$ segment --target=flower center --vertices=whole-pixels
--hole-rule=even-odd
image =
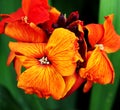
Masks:
[[[47,57],[43,56],[40,60],[39,58],[40,63],[43,64],[48,64],[46,65],[50,64],[50,63]]]
[[[104,45],[102,44],[96,44],[96,46],[97,46],[101,49],[99,50],[104,50]]]
[[[23,21],[28,24],[28,18],[29,17],[25,16],[21,18],[22,20]]]

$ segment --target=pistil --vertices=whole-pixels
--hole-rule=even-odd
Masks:
[[[44,56],[40,59],[39,60],[41,64],[46,64],[46,65],[50,64],[50,63],[47,57]]]

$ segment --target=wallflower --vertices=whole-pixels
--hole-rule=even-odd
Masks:
[[[55,99],[60,99],[65,97],[69,95],[75,91],[83,82],[87,81],[84,87],[83,91],[86,92],[91,88],[93,83],[105,84],[114,83],[114,70],[112,64],[108,58],[106,53],[116,52],[120,47],[119,42],[120,44],[120,37],[116,33],[112,24],[113,15],[107,16],[105,21],[103,25],[101,24],[89,24],[84,27],[83,21],[79,20],[79,15],[77,11],[71,13],[68,18],[60,12],[54,7],[50,7],[47,0],[22,0],[22,7],[15,12],[9,15],[5,14],[1,14],[0,16],[4,17],[0,24],[0,33],[3,33],[17,41],[16,43],[10,42],[9,45],[11,51],[7,63],[8,66],[14,60],[14,67],[17,74],[18,82],[18,87],[24,89],[26,93],[32,94],[36,93],[39,97],[43,97],[47,98],[51,96]],[[22,66],[27,69],[21,73]],[[88,35],[86,37],[86,30],[88,31]]]
[[[106,19],[103,25],[99,24],[89,24],[84,27],[88,30],[88,40],[90,45],[88,47],[87,59],[87,63],[86,68],[84,68],[80,69],[79,73],[82,78],[86,78],[87,80],[87,82],[84,87],[84,92],[86,92],[91,88],[92,84],[93,83],[106,84],[113,83],[114,81],[114,70],[112,65],[109,59],[108,58],[106,53],[110,53],[119,50],[120,46],[120,37],[115,31],[112,23],[113,17],[113,15],[110,15],[105,17],[105,19]]]
[[[32,94],[34,93],[38,95],[40,97],[44,97],[49,98],[47,97],[51,96],[56,99],[59,99],[63,97],[71,88],[75,82],[76,80],[75,72],[76,68],[76,63],[78,60],[83,61],[83,60],[78,52],[79,47],[78,46],[78,42],[77,44],[78,39],[73,32],[70,32],[69,30],[61,28],[59,28],[54,30],[48,41],[48,43],[25,43],[15,42],[17,43],[10,42],[9,46],[11,50],[11,51],[15,52],[17,60],[19,60],[20,64],[24,66],[27,69],[22,73],[23,74],[19,74],[18,81],[18,87],[24,89],[26,93]],[[20,70],[16,70],[18,71],[20,72]]]
[[[59,24],[57,25],[60,27],[59,25],[62,25],[59,23],[62,23],[61,20],[61,16],[58,15],[61,14],[54,8],[52,8],[50,12],[51,13],[50,20],[42,24],[40,24],[40,28],[32,23],[28,24],[31,26],[29,27],[25,22],[19,23],[18,21],[16,22],[8,23],[5,29],[5,33],[9,36],[17,40],[17,41],[28,42],[32,42],[37,43],[44,42],[44,43],[46,42],[49,35],[54,29],[54,28],[53,24],[58,22]],[[82,53],[82,58],[84,55],[84,51],[87,49],[83,47],[85,46],[83,45],[85,42],[81,43],[82,39],[81,34],[83,34],[83,32],[82,25],[83,25],[82,21],[78,20],[78,12],[74,12],[70,14],[70,15],[66,21],[66,28],[67,28],[75,33],[78,38],[81,37],[80,46],[80,47],[83,46],[82,48],[79,48],[80,52],[81,55]],[[65,89],[63,97],[65,97],[69,95],[75,91],[84,81],[84,80],[82,77],[81,79],[79,75],[75,75],[77,74],[75,71],[74,75],[68,77],[64,77],[64,79],[66,83],[66,89]],[[16,56],[14,51],[11,51],[11,52],[8,58],[7,65],[9,65],[13,60],[14,58],[14,65],[17,75],[17,77],[19,77],[21,73],[21,67],[22,65],[18,58],[15,58],[15,56]],[[46,32],[45,29],[48,30],[46,36]],[[63,20],[66,19],[63,15]],[[83,51],[80,50],[85,50]],[[58,21],[56,20],[58,19]],[[59,17],[59,20],[58,18]]]

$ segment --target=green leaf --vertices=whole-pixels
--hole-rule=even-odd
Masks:
[[[114,67],[115,71],[115,81],[113,85],[101,85],[97,84],[93,86],[92,92],[90,104],[90,110],[111,110],[114,102],[117,90],[119,85],[120,75],[120,70],[119,72],[120,64],[119,65],[120,57],[120,51],[117,52],[109,55],[109,57]],[[106,16],[110,14],[114,14],[114,22],[115,30],[118,32],[116,33],[120,33],[120,15],[119,17],[120,11],[119,9],[120,5],[120,1],[118,0],[100,0],[99,18],[99,22],[102,23],[103,23],[104,19],[104,16]]]
[[[47,99],[48,100],[44,99],[40,99],[40,102],[43,106],[45,110],[73,110],[71,109],[75,110],[74,109],[76,105],[76,99],[77,97],[76,92],[72,94],[64,99],[59,100],[55,100],[51,98]]]
[[[71,12],[76,11],[81,11],[84,5],[84,0],[65,0],[67,1],[63,0],[51,0],[52,2],[53,7],[54,6],[64,14],[67,14],[67,17]]]
[[[48,0],[50,6],[51,5],[52,7],[52,0]]]
[[[0,84],[0,110],[21,110],[22,109],[20,105],[19,105],[17,101],[16,103],[16,101],[12,96],[11,94],[7,88],[4,87],[6,86],[1,86]]]

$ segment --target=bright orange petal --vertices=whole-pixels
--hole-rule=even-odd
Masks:
[[[73,75],[65,77],[64,78],[66,87],[65,88],[64,93],[62,97],[62,99],[65,95],[66,97],[67,92],[72,88],[76,81],[76,79],[77,79],[75,74],[73,74]]]
[[[120,35],[118,35],[115,31],[114,27],[112,23],[113,19],[113,15],[108,15],[110,16],[106,16],[105,19],[106,19],[104,23],[104,29],[105,31],[104,36],[99,43],[103,44],[104,46],[105,51],[109,53],[114,52],[120,49]]]
[[[56,71],[54,69],[52,66],[42,66],[44,65],[40,66],[41,65],[37,66],[33,66],[21,74],[18,80],[18,87],[23,89],[28,93],[34,93],[38,95],[39,96],[46,97],[53,96],[54,99],[60,99],[64,91],[65,87],[65,83],[61,75]]]
[[[53,62],[51,62],[54,67],[64,76],[68,76],[74,74],[76,67],[76,63],[78,60],[82,60],[83,62],[83,60],[79,54],[78,51],[78,45],[77,40],[78,40],[74,33],[66,29],[60,28],[57,29],[55,29],[50,37],[50,38],[46,47],[46,54],[48,58],[48,59]]]
[[[88,80],[85,84],[83,90],[84,93],[88,92],[91,88],[93,84],[94,83]]]
[[[73,79],[74,83],[72,82],[72,85],[69,83],[68,84],[70,84],[70,86],[68,86],[69,87],[69,91],[67,90],[67,94],[65,94],[65,96],[63,98],[64,98],[70,95],[81,86],[81,84],[83,84],[84,81],[86,81],[77,74],[75,73],[73,76],[70,76],[70,78],[72,77],[72,78],[75,78]],[[70,81],[72,81],[71,78]],[[71,87],[71,86],[73,86]],[[69,80],[68,81],[69,81]]]
[[[104,30],[103,25],[99,24],[89,24],[84,27],[88,30],[88,39],[91,46],[94,47],[95,45],[96,44],[100,41],[98,40],[102,40],[101,39],[104,35]]]
[[[15,52],[11,51],[8,57],[7,62],[8,67],[13,60],[14,60],[14,67],[17,75],[18,77],[21,73],[21,68],[22,66],[20,61],[18,61],[20,60],[16,58],[16,56]]]
[[[22,64],[18,58],[15,58],[14,61],[14,66],[17,76],[18,79],[21,74]]]
[[[30,25],[20,21],[15,21],[17,22],[8,23],[6,26],[5,30],[5,34],[12,38],[13,38],[18,41],[27,42],[40,42],[38,43],[42,42],[45,42],[46,40],[46,36],[45,32],[41,29],[39,28],[38,30],[37,26],[36,26],[32,24]]]
[[[112,65],[105,52],[100,50],[99,47],[96,47],[96,48],[91,54],[88,60],[86,68],[82,68],[79,73],[81,74],[79,75],[83,78],[86,78],[91,81],[97,83],[104,84],[113,83],[114,79],[114,70]]]
[[[10,50],[14,52],[18,55],[23,55],[31,57],[40,58],[43,56],[44,56],[44,52],[43,52],[46,45],[45,43],[26,43],[14,42],[10,42],[9,44],[9,48],[12,49]]]
[[[39,59],[34,58],[32,57],[28,57],[20,55],[16,55],[16,59],[18,59],[18,60],[22,66],[26,67],[24,68],[29,68],[35,65],[40,65]],[[17,65],[18,65],[18,64],[17,63]]]
[[[7,61],[7,62],[8,67],[13,60],[14,60],[15,56],[15,52],[11,51],[9,54]]]

